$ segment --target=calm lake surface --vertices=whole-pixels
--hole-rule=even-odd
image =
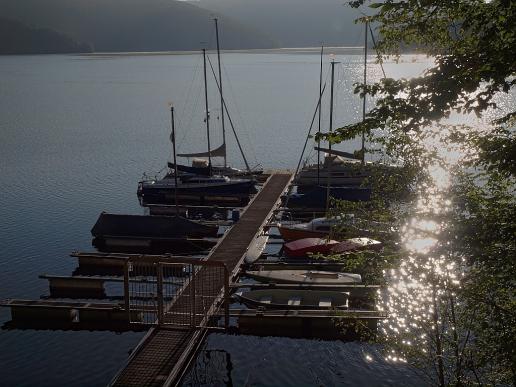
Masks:
[[[18,56],[0,57],[0,280],[0,299],[11,298],[37,299],[48,294],[47,281],[37,277],[41,274],[71,275],[77,264],[69,255],[73,250],[92,251],[90,229],[101,211],[137,214],[143,213],[136,196],[137,183],[143,172],[154,173],[162,169],[171,155],[169,102],[176,107],[178,140],[180,151],[204,151],[206,146],[203,118],[202,59],[199,54],[182,55],[114,56]],[[392,386],[421,384],[420,380],[406,366],[387,364],[372,345],[364,344],[211,334],[201,352],[195,366],[185,380],[185,385],[345,385]],[[228,53],[223,55],[226,100],[251,165],[261,164],[265,168],[295,168],[318,99],[319,57],[316,53]],[[0,386],[105,386],[122,365],[143,334],[133,333],[39,331],[1,329],[0,334]],[[354,83],[362,80],[362,55],[337,55],[336,82],[335,127],[361,119],[361,101],[352,91]],[[424,57],[407,56],[400,65],[385,64],[387,75],[393,77],[418,75],[429,63]],[[220,145],[221,135],[217,118],[220,112],[214,82],[209,81],[213,145]],[[235,166],[243,166],[233,136],[228,134],[229,162]],[[0,308],[0,326],[10,320],[9,309]],[[368,77],[378,79],[382,72],[372,62]],[[358,142],[342,145],[341,149],[350,151],[359,146]],[[329,55],[325,55],[325,77],[328,81]],[[327,130],[328,120],[325,112],[322,130]],[[329,111],[328,102],[323,100],[323,112]],[[214,67],[217,57],[210,55]]]

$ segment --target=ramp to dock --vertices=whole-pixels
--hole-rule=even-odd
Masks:
[[[125,366],[115,377],[110,386],[155,386],[172,385],[177,382],[187,366],[190,359],[195,350],[201,343],[206,333],[206,329],[173,329],[157,326],[149,331],[136,348]],[[210,261],[219,261],[224,263],[230,272],[236,273],[248,248],[279,202],[280,197],[287,187],[292,177],[291,173],[276,173],[271,175],[260,191],[247,207],[238,223],[229,230],[206,259]],[[216,291],[220,291],[222,284],[215,284]],[[200,273],[199,280],[204,276]]]

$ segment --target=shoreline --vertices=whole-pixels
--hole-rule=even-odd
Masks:
[[[273,48],[251,49],[222,49],[221,53],[231,54],[234,53],[265,54],[320,54],[320,47],[294,47],[292,48]],[[186,50],[184,51],[152,51],[130,52],[104,52],[82,53],[74,54],[87,57],[102,57],[125,56],[158,56],[181,55],[189,55],[198,54],[199,50]],[[329,53],[340,54],[363,54],[363,46],[356,47],[324,47]],[[207,51],[209,54],[217,51],[213,49]]]

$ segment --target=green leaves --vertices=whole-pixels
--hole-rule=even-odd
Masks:
[[[500,93],[515,93],[516,74],[516,2],[504,0],[470,0],[446,2],[435,0],[364,1],[353,1],[354,6],[367,5],[372,16],[367,17],[379,34],[378,50],[382,58],[395,57],[407,49],[422,51],[433,57],[435,64],[421,76],[410,79],[384,79],[373,85],[355,85],[355,94],[375,96],[375,105],[362,122],[347,125],[319,138],[337,142],[353,138],[362,132],[391,158],[404,165],[403,179],[372,178],[376,195],[371,203],[339,203],[339,211],[356,213],[362,217],[390,222],[397,225],[408,219],[394,203],[413,200],[418,192],[417,205],[428,205],[440,195],[447,199],[439,207],[424,214],[440,230],[433,238],[437,242],[431,256],[411,254],[400,248],[396,236],[378,234],[378,238],[389,242],[381,255],[356,254],[348,257],[350,268],[367,268],[378,277],[381,269],[396,268],[405,274],[407,282],[416,281],[422,275],[430,289],[424,296],[423,318],[418,320],[410,308],[419,308],[411,297],[395,288],[392,295],[398,307],[399,331],[394,324],[386,343],[409,357],[409,361],[427,370],[435,366],[438,370],[434,383],[459,385],[478,384],[515,384],[516,372],[516,113],[514,101],[500,99]],[[430,166],[450,166],[448,158],[456,154],[462,155],[448,170],[451,175],[449,192],[438,192],[430,183]],[[445,125],[446,119],[455,113],[475,113],[478,117],[491,119],[488,125],[476,127],[463,124]],[[448,263],[459,276],[456,282],[445,276]],[[411,331],[405,324],[410,320],[417,328]],[[506,106],[502,115],[497,109],[502,103]]]

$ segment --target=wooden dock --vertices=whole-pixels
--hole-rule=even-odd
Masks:
[[[196,350],[201,344],[207,332],[205,328],[172,329],[162,325],[158,325],[150,330],[133,352],[124,368],[117,374],[110,385],[115,386],[168,386],[176,384],[184,373]],[[270,176],[259,193],[255,196],[243,213],[239,221],[219,241],[206,260],[225,265],[232,277],[238,273],[248,248],[254,244],[275,208],[280,204],[280,198],[290,182],[292,177],[292,173],[275,173]],[[190,293],[193,287],[208,283],[209,289],[203,289],[204,292],[220,293],[229,279],[224,277],[204,282],[204,277],[209,276],[209,271],[203,267],[193,276],[193,280],[187,283],[181,291],[186,294]],[[209,307],[208,314],[194,312],[194,326],[203,326],[201,319],[205,319],[216,313],[220,306],[213,297],[213,304]],[[187,301],[180,297],[169,306],[165,315],[173,315],[175,310],[182,311]],[[194,309],[206,308],[206,305],[195,304]],[[197,289],[193,288],[193,295]]]

